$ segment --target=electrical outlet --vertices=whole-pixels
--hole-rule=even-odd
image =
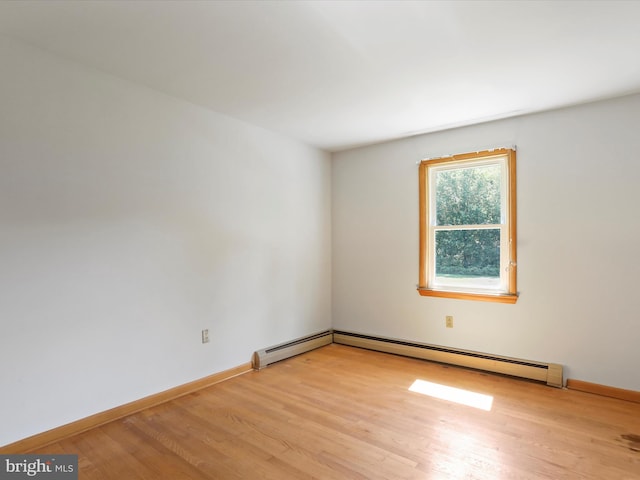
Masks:
[[[446,328],[453,328],[453,316],[446,316]]]
[[[207,329],[203,329],[202,332],[202,343],[208,343],[209,341],[209,330]]]

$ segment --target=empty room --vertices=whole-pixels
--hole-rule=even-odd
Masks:
[[[206,1],[25,0],[0,3],[0,479],[434,479],[640,479],[640,255],[640,1]]]

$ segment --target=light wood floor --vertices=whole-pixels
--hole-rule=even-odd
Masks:
[[[410,479],[583,479],[606,480],[640,479],[640,404],[553,388],[534,383],[334,344],[222,383],[44,448],[40,453],[79,453],[81,480],[168,479]],[[483,411],[407,390],[416,378],[494,396],[492,411]]]

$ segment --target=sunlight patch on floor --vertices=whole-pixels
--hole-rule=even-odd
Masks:
[[[482,394],[466,390],[417,379],[409,388],[410,391],[430,396],[436,398],[453,402],[487,411],[491,411],[493,400],[493,396]]]

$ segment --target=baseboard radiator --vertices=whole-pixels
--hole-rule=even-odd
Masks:
[[[561,365],[513,358],[471,351],[381,337],[336,330],[328,330],[257,351],[253,355],[252,364],[253,368],[258,370],[276,362],[289,358],[332,343],[340,344],[448,364],[523,378],[539,381],[555,387],[562,388],[563,384],[563,370]]]
[[[550,386],[562,388],[563,384],[563,371],[561,365],[518,359],[432,345],[417,343],[334,330],[333,335],[334,343],[352,346],[389,353],[486,371],[524,378],[543,382]]]
[[[309,351],[333,343],[333,337],[332,330],[325,331],[267,348],[267,349],[256,351],[253,355],[252,364],[253,368],[259,370],[271,364],[290,357],[304,353]]]

